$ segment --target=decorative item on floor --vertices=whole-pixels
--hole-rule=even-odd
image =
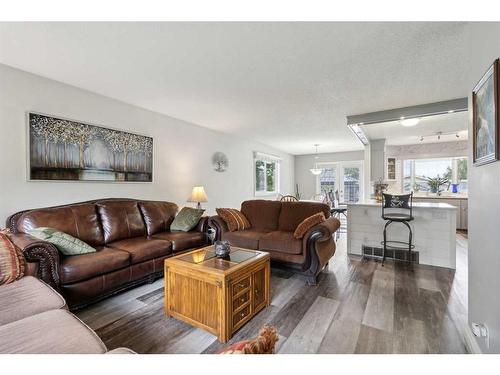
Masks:
[[[474,88],[472,95],[473,119],[473,157],[474,165],[480,165],[499,160],[500,154],[499,140],[500,136],[499,103],[500,99],[499,94],[499,78],[498,80],[499,61],[497,58]]]
[[[218,172],[224,172],[227,170],[228,166],[228,159],[226,155],[222,152],[217,152],[213,154],[212,159],[212,163],[214,167],[214,170]]]
[[[220,241],[215,241],[214,245],[215,255],[219,258],[225,258],[230,254],[231,250],[230,243],[227,241],[222,241],[218,240]]]
[[[431,192],[436,194],[441,195],[442,189],[441,191],[441,187],[447,184],[449,184],[449,181],[445,178],[441,178],[438,174],[438,176],[433,178],[429,177],[425,178]]]
[[[385,190],[386,191],[388,187],[388,184],[386,183],[380,178],[378,181],[373,182],[374,196],[374,197],[378,202],[382,202],[383,198],[383,194]]]
[[[296,184],[295,187],[295,196],[299,201],[301,198],[301,196],[299,190],[298,184]]]
[[[209,228],[207,231],[207,235],[209,243],[212,244],[213,244],[216,237],[216,230],[213,228]]]
[[[188,199],[187,201],[190,202],[196,202],[197,204],[197,209],[201,209],[201,202],[207,202],[208,198],[204,190],[204,186],[194,186],[192,190],[191,195]]]
[[[264,326],[261,330],[258,337],[250,340],[247,340],[235,343],[219,352],[219,354],[275,354],[275,347],[276,343],[279,339],[276,327]]]
[[[20,249],[19,249],[12,243],[7,235],[8,230],[0,230],[0,285],[8,284],[22,278],[24,276],[25,268],[25,259]]]
[[[29,180],[63,180],[86,181],[152,182],[153,176],[153,138],[150,137],[69,120],[29,112]]]
[[[317,161],[319,157],[317,156],[318,152],[318,148],[319,144],[315,144],[315,149],[314,164],[313,168],[310,169],[310,172],[314,175],[319,175],[324,170],[322,169],[317,167]]]
[[[197,225],[205,210],[201,209],[197,209],[189,207],[183,207],[174,219],[170,227],[170,231],[180,231],[187,232],[193,229]]]
[[[216,208],[217,213],[223,220],[226,224],[230,232],[248,229],[252,227],[246,216],[240,211],[235,209],[227,208]]]

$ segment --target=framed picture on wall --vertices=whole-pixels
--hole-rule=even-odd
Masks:
[[[499,61],[497,58],[474,88],[472,93],[473,109],[473,157],[474,165],[480,165],[499,160],[499,139],[500,137],[499,114],[498,75]]]
[[[152,182],[153,176],[153,138],[151,137],[66,119],[30,112],[28,116],[29,158],[28,172],[30,181],[97,181],[120,182]]]

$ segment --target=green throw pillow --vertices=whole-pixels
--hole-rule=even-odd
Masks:
[[[65,255],[78,255],[96,252],[96,250],[84,242],[70,235],[52,228],[44,227],[38,227],[28,231],[28,234],[36,238],[53,244],[57,247],[59,251]]]
[[[201,209],[197,209],[188,207],[183,207],[175,218],[170,227],[170,230],[175,231],[182,231],[187,232],[194,228],[197,225],[205,210]]]

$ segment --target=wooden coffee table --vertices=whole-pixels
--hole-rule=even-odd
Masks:
[[[260,310],[269,305],[270,299],[270,258],[269,253],[233,247],[227,259],[216,258],[213,246],[203,248],[186,253],[165,260],[165,315],[173,317],[217,335],[220,342],[227,342],[235,332],[251,319]]]

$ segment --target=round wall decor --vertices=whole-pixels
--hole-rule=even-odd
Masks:
[[[228,159],[226,155],[222,152],[216,152],[212,157],[212,163],[214,167],[214,170],[218,172],[225,172],[228,167]]]

